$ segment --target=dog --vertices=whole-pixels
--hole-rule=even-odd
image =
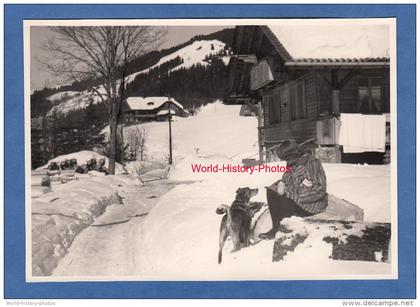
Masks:
[[[219,242],[218,263],[222,263],[222,250],[227,239],[230,235],[233,243],[233,252],[239,251],[242,247],[246,247],[250,245],[251,223],[253,215],[260,210],[264,203],[250,203],[250,199],[258,194],[258,189],[251,189],[246,187],[244,188],[239,188],[236,192],[236,196],[231,206],[223,204],[216,209],[216,213],[221,215],[224,214],[220,227]]]

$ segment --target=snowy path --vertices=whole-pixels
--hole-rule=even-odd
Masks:
[[[144,217],[156,203],[160,197],[174,187],[176,183],[165,181],[157,181],[148,183],[144,186],[136,186],[122,187],[119,193],[123,198],[124,205],[117,205],[109,206],[104,214],[97,219],[94,224],[83,231],[78,235],[70,247],[69,252],[62,260],[54,271],[52,275],[57,276],[129,276],[138,272],[140,268],[136,268],[136,247],[141,239],[139,229],[144,221]]]

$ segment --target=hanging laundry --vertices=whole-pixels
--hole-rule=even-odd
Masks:
[[[343,113],[340,116],[341,124],[339,138],[339,144],[343,146],[343,152],[346,153],[375,152],[385,152],[386,130],[386,118],[385,114],[379,115],[351,114]]]

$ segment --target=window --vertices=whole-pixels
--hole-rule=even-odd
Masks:
[[[306,118],[307,114],[306,109],[306,94],[305,85],[306,85],[305,81],[301,81],[291,85],[290,92],[290,99],[292,120],[301,119]]]
[[[363,113],[381,113],[385,111],[384,101],[385,99],[383,91],[382,82],[381,78],[364,77],[359,79],[358,94],[358,107],[357,111]]]
[[[268,95],[266,99],[267,99],[268,103],[268,109],[269,115],[268,113],[269,119],[269,124],[275,124],[280,122],[281,111],[280,106],[280,98],[278,94],[274,94],[276,95]]]

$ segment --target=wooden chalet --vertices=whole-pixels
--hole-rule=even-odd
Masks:
[[[186,116],[187,114],[182,105],[173,98],[163,97],[128,97],[124,106],[123,109],[124,122],[127,124],[132,124],[150,121],[166,120],[168,117],[168,113],[170,110],[171,115],[182,116]]]
[[[276,159],[271,149],[285,140],[295,140],[300,143],[310,140],[315,154],[327,162],[351,162],[386,163],[389,158],[389,119],[390,105],[389,82],[390,81],[388,29],[383,26],[304,26],[287,25],[283,26],[236,26],[233,47],[233,56],[230,62],[228,92],[225,98],[225,103],[258,102],[262,105],[263,120],[259,129],[260,146],[266,154],[265,159],[269,161]],[[345,114],[361,114],[360,119],[368,123],[362,134],[368,134],[376,127],[368,125],[374,114],[384,118],[384,150],[366,149],[355,150],[348,154],[339,141],[340,129],[344,129],[342,122]]]

